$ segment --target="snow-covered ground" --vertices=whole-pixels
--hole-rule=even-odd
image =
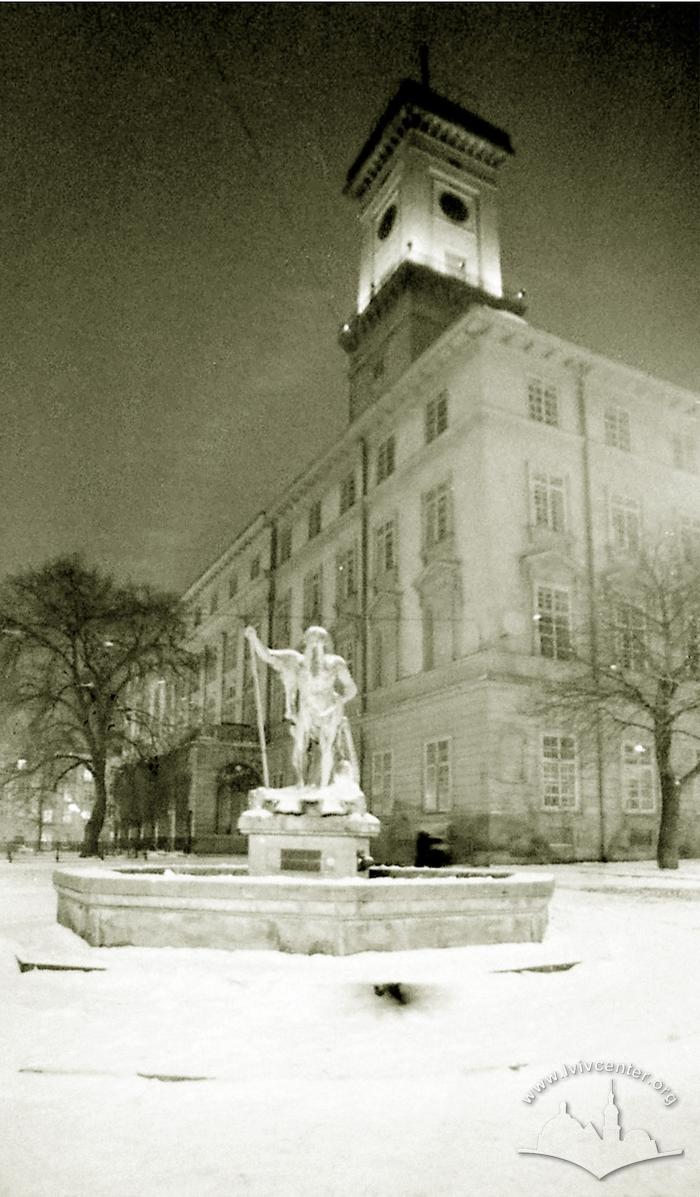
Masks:
[[[28,859],[0,866],[0,1197],[227,1197],[242,1194],[288,1197],[436,1197],[594,1194],[601,1182],[614,1197],[699,1197],[700,1187],[699,993],[700,897],[613,895],[563,887],[580,875],[561,871],[544,946],[515,945],[334,958],[285,956],[274,953],[127,948],[93,950],[55,923],[50,861]],[[624,1075],[614,1082],[624,1128],[642,1127],[664,1149],[685,1148],[684,1156],[634,1165],[599,1181],[582,1169],[556,1159],[518,1154],[518,1148],[534,1147],[543,1124],[567,1100],[570,1114],[600,1126],[611,1077],[597,1071],[549,1084],[529,1105],[523,1099],[536,1081],[580,1060],[631,1063],[667,1084],[679,1100],[669,1106],[651,1085]],[[106,972],[18,972],[16,949],[32,955],[54,954],[106,964]],[[567,972],[517,973],[493,971],[544,961],[581,961]],[[379,982],[404,982],[411,1000],[403,1006],[373,992]]]

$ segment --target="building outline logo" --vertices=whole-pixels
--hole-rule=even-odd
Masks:
[[[683,1155],[684,1149],[659,1150],[657,1142],[647,1131],[637,1128],[623,1133],[620,1120],[621,1110],[617,1103],[613,1083],[611,1079],[607,1102],[603,1110],[603,1127],[602,1134],[590,1120],[584,1124],[568,1112],[568,1101],[560,1101],[558,1113],[544,1124],[539,1133],[536,1147],[519,1149],[519,1154],[540,1155],[556,1158],[582,1168],[600,1180],[614,1172],[636,1163]]]

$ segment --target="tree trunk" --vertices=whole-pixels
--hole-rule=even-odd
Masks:
[[[38,798],[37,813],[37,820],[36,818],[37,828],[36,845],[35,849],[37,854],[41,854],[44,824],[44,795],[41,791]]]
[[[661,733],[656,735],[656,753],[661,793],[661,810],[657,851],[657,862],[660,869],[677,869],[679,862],[679,836],[680,788],[670,762],[670,736]]]
[[[93,808],[90,817],[85,826],[83,844],[80,852],[81,857],[99,856],[99,839],[105,819],[107,806],[107,797],[105,771],[104,764],[101,768],[96,767],[93,773],[93,777],[95,789],[95,798]]]

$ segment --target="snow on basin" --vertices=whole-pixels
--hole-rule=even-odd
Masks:
[[[363,952],[542,940],[546,928],[548,907],[555,881],[547,874],[494,873],[452,869],[440,875],[438,870],[391,870],[400,875],[346,878],[247,876],[238,866],[206,870],[81,868],[55,870],[54,883],[58,896],[58,920],[95,946],[123,945],[267,949],[306,954],[342,955]]]

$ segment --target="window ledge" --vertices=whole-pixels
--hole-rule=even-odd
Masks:
[[[335,603],[334,608],[336,619],[340,620],[346,617],[360,615],[361,602],[359,593],[349,596]]]
[[[608,561],[613,564],[630,565],[637,565],[643,549],[641,542],[638,548],[631,548],[618,545],[612,542],[608,541],[605,548]]]
[[[528,525],[526,530],[527,546],[524,556],[539,552],[556,550],[568,557],[572,554],[574,542],[573,534],[565,530],[555,530],[545,525]]]
[[[455,538],[453,533],[438,542],[430,545],[423,545],[421,551],[421,558],[424,565],[427,565],[435,561],[453,561],[455,557]]]
[[[398,591],[398,572],[397,568],[376,573],[372,580],[372,590],[375,595],[389,592],[393,593]]]

